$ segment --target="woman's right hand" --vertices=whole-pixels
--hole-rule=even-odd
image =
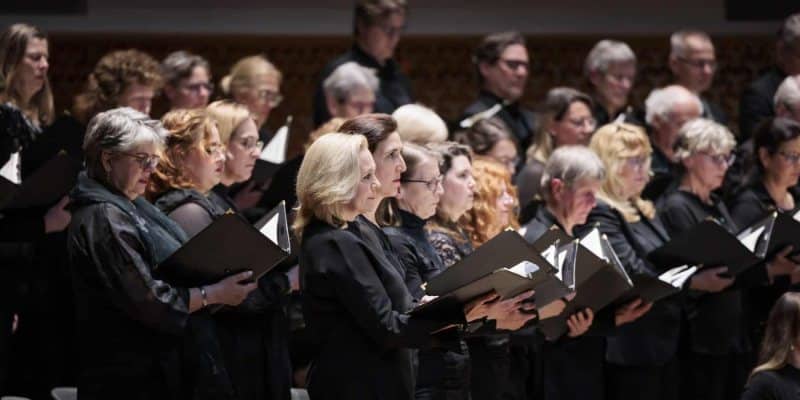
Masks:
[[[47,211],[44,217],[45,232],[50,233],[63,231],[69,224],[71,220],[71,213],[64,208],[69,204],[70,199],[68,196],[64,196],[61,200]]]
[[[238,305],[244,301],[248,294],[257,288],[257,282],[243,282],[253,277],[253,271],[244,271],[228,277],[212,285],[206,286],[207,300],[208,304],[223,304],[233,306]]]
[[[728,268],[724,266],[720,267],[712,268],[707,268],[693,275],[690,279],[690,288],[696,290],[714,293],[719,292],[731,286],[734,282],[735,278],[731,277],[725,277],[720,275],[728,272]]]

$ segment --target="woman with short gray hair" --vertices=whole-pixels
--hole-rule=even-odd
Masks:
[[[202,108],[206,106],[214,89],[209,63],[204,57],[181,50],[169,54],[163,61],[161,65],[162,73],[165,82],[164,93],[170,103],[170,109],[191,109]]]
[[[142,197],[150,177],[158,163],[164,140],[164,130],[159,123],[130,108],[119,108],[97,114],[90,122],[84,144],[88,169],[80,175],[71,195],[74,215],[68,230],[67,247],[75,289],[81,360],[78,373],[78,387],[82,399],[107,399],[182,398],[186,394],[214,390],[224,384],[224,368],[217,372],[198,354],[183,354],[198,363],[182,366],[186,361],[181,355],[185,339],[195,340],[195,326],[188,316],[212,304],[237,305],[256,287],[255,283],[240,283],[253,275],[249,271],[234,275],[214,284],[198,288],[176,287],[152,277],[156,266],[181,246],[187,237],[181,228]],[[182,370],[193,374],[194,382],[183,382]],[[189,347],[209,355],[213,350],[193,348]]]
[[[373,112],[375,100],[375,94],[379,87],[379,81],[374,70],[362,66],[352,61],[343,64],[336,68],[330,76],[324,80],[323,84],[328,110],[332,116],[346,119]]]
[[[629,95],[634,83],[636,75],[637,60],[635,54],[625,42],[605,39],[597,43],[588,54],[584,64],[584,73],[594,89],[593,98],[595,102],[594,114],[598,127],[616,120],[620,115],[629,114],[633,111],[629,105]]]

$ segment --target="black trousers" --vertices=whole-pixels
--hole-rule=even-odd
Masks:
[[[623,400],[680,400],[680,371],[677,356],[668,362],[662,366],[629,366],[607,363],[605,367],[607,398]]]

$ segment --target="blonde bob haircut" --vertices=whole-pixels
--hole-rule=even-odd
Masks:
[[[645,167],[649,172],[652,149],[646,133],[643,129],[637,126],[625,123],[614,123],[605,125],[597,130],[590,141],[590,149],[596,153],[605,166],[606,175],[598,194],[599,198],[621,213],[627,222],[636,222],[640,220],[639,211],[648,218],[653,218],[655,214],[655,209],[652,202],[640,198],[641,193],[637,193],[630,198],[626,198],[626,192],[620,174],[628,157],[647,156],[647,162]]]
[[[273,76],[280,84],[282,80],[282,74],[264,55],[253,55],[241,59],[234,64],[231,68],[229,74],[222,78],[220,83],[221,89],[225,96],[235,99],[243,93],[252,89],[262,77]]]
[[[207,113],[216,123],[221,142],[227,146],[232,138],[233,134],[239,127],[244,122],[248,119],[252,119],[249,109],[245,106],[230,100],[220,100],[209,104],[206,108]]]
[[[686,122],[679,131],[675,147],[675,155],[676,159],[681,161],[695,153],[699,152],[706,151],[716,154],[729,152],[735,147],[736,143],[735,139],[731,132],[724,126],[710,119],[699,118]]]
[[[343,207],[354,197],[361,177],[359,162],[359,154],[365,150],[369,151],[365,136],[337,133],[329,133],[320,137],[307,150],[297,176],[296,191],[298,202],[297,213],[293,227],[297,238],[302,238],[303,231],[314,217],[336,227],[345,227],[346,221],[341,217]]]
[[[430,143],[441,143],[448,139],[448,129],[446,124],[442,118],[435,112],[431,109],[420,104],[408,104],[400,107],[392,113],[392,117],[397,121],[397,131],[403,142],[415,143],[419,145],[426,145]]]

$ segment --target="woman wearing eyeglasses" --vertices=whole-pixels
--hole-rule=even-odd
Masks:
[[[221,80],[220,86],[225,97],[246,106],[252,114],[259,132],[259,138],[266,144],[273,134],[265,129],[265,124],[272,110],[282,102],[283,98],[280,92],[280,87],[282,80],[282,74],[264,55],[255,55],[242,58],[231,67],[229,74]]]
[[[749,318],[743,296],[743,288],[768,285],[777,276],[790,273],[795,265],[784,257],[789,253],[783,252],[763,266],[757,266],[736,278],[736,286],[733,279],[722,275],[726,270],[725,266],[709,269],[694,276],[690,284],[692,288],[706,293],[701,296],[690,296],[687,301],[688,323],[688,349],[680,362],[689,372],[685,374],[681,389],[687,391],[684,398],[730,399],[739,395],[752,362],[753,347],[746,324]],[[735,145],[734,137],[725,127],[707,119],[696,119],[685,123],[679,132],[675,152],[683,170],[678,189],[665,197],[659,211],[665,226],[671,236],[678,236],[711,217],[733,235],[743,228],[737,225],[726,206],[713,191],[721,186],[726,172],[733,160],[731,151]]]
[[[130,108],[120,108],[98,114],[89,125],[84,146],[87,159],[87,173],[82,173],[71,195],[75,209],[67,240],[76,297],[80,362],[78,366],[78,388],[82,399],[108,399],[182,398],[191,395],[225,398],[222,393],[203,393],[223,371],[204,370],[204,375],[198,375],[197,365],[183,365],[181,350],[183,340],[192,333],[189,315],[211,304],[237,305],[255,288],[255,284],[240,283],[252,274],[246,271],[202,288],[179,288],[154,278],[152,273],[156,266],[181,246],[187,237],[180,227],[142,197],[159,160],[158,154],[162,151],[164,131],[159,123]],[[203,352],[194,356],[205,361]]]
[[[525,223],[532,218],[535,211],[532,204],[535,198],[541,196],[540,187],[542,173],[545,164],[554,150],[565,145],[588,145],[596,126],[592,110],[595,105],[588,95],[568,87],[557,87],[548,91],[543,108],[541,128],[534,142],[527,150],[525,166],[520,170],[515,180],[519,190],[519,198],[520,204],[523,208],[520,218],[521,222]]]
[[[169,54],[163,61],[161,65],[164,78],[164,94],[169,101],[171,110],[204,108],[208,103],[214,88],[208,61],[201,56],[181,50]]]
[[[799,206],[800,194],[796,185],[800,176],[800,124],[792,120],[784,118],[773,118],[765,121],[754,133],[752,158],[755,166],[744,186],[733,198],[729,204],[732,217],[739,227],[748,227],[773,212],[796,212]],[[781,294],[789,289],[790,285],[796,283],[800,277],[796,268],[790,277],[777,278],[770,287],[758,288],[751,291],[748,303],[752,310],[751,332],[755,343],[760,343],[769,310]]]

